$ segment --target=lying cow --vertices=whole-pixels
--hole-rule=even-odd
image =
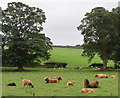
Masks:
[[[94,80],[93,81],[89,83],[89,81],[90,80],[86,79],[84,81],[84,87],[87,88],[100,88],[99,83],[98,81]]]
[[[84,93],[95,93],[93,89],[89,88],[84,88],[79,92]]]
[[[16,86],[16,84],[14,82],[12,83],[7,84],[7,86]]]
[[[95,74],[94,76],[98,78],[108,78],[108,76],[104,74]]]
[[[45,79],[46,83],[59,83],[59,80],[57,79],[50,79],[46,77]]]
[[[53,77],[49,79],[55,79],[62,80],[64,78],[60,77]]]
[[[32,88],[34,87],[33,83],[29,80],[22,80],[22,88],[25,88],[23,87],[28,86]]]
[[[69,82],[65,85],[69,86],[73,86],[74,84],[71,82]]]
[[[111,78],[117,78],[117,76],[113,75],[112,74]]]
[[[90,88],[100,88],[99,83],[98,81],[94,80],[91,82],[90,82],[89,86],[90,84]]]

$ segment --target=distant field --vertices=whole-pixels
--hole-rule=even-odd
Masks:
[[[68,64],[67,68],[68,67],[76,67],[77,66],[86,67],[92,63],[102,63],[101,58],[100,60],[99,56],[96,55],[94,59],[93,58],[92,62],[88,63],[88,58],[86,57],[81,56],[81,55],[83,51],[83,49],[79,49],[67,48],[53,48],[53,50],[51,52],[51,57],[49,61],[50,62],[64,62]],[[108,65],[110,66],[114,66],[114,63],[111,61],[109,61]]]
[[[96,70],[83,70],[70,68],[60,69],[39,68],[37,68],[37,67],[35,68],[24,68],[28,71],[24,72],[12,72],[6,71],[8,72],[2,72],[2,95],[5,96],[33,96],[33,92],[35,95],[36,96],[118,96],[118,78],[101,78],[99,79],[94,77],[94,74],[101,73],[105,74],[109,76],[114,75],[118,76],[118,72],[114,70],[112,71],[105,72],[101,72]],[[84,79],[89,79],[90,81],[94,80],[98,80],[101,87],[102,88],[94,88],[95,92],[96,93],[88,93],[86,94],[80,93],[80,90],[84,87],[83,84]],[[62,76],[63,78],[64,79],[59,82],[61,83],[46,84],[44,80],[45,77],[55,77],[57,76]],[[34,85],[34,88],[22,88],[22,79],[20,78],[27,79],[28,79],[32,81]],[[7,84],[12,82],[15,82],[17,86],[15,87],[8,87]],[[69,86],[71,87],[66,86],[66,83],[70,81],[74,83],[74,86]],[[11,68],[3,67],[3,69],[7,69],[12,70],[17,68],[14,67],[9,67]]]

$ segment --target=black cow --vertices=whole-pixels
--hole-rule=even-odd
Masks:
[[[12,83],[7,84],[7,86],[16,86],[16,84],[14,82]]]

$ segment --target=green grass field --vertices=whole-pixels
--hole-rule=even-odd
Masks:
[[[73,67],[79,66],[83,67],[85,66],[86,68],[89,64],[87,60],[87,58],[82,57],[81,54],[83,50],[82,49],[78,49],[60,48],[54,48],[51,52],[52,55],[50,60],[48,61],[60,62],[64,62],[68,63],[68,64],[67,68],[63,69],[59,69],[41,68],[36,68],[38,67],[32,68],[24,68],[28,71],[24,72],[12,72],[8,71],[2,72],[2,95],[5,96],[33,96],[33,92],[35,95],[36,96],[118,96],[118,78],[104,78],[99,79],[94,77],[94,74],[96,74],[100,73],[105,74],[109,76],[114,75],[118,76],[118,71],[116,70],[104,72],[96,70],[97,69],[74,69]],[[86,94],[80,93],[80,91],[83,87],[83,83],[84,79],[87,79],[91,81],[94,80],[98,80],[100,84],[101,88],[95,88],[95,93],[90,93]],[[62,76],[63,78],[64,79],[59,82],[61,83],[53,84],[46,84],[44,80],[45,77],[55,77],[58,76]],[[31,80],[35,86],[34,88],[22,88],[22,82],[21,84],[22,79],[20,78]],[[102,62],[98,56],[96,55],[92,62],[90,63],[102,63]],[[12,83],[10,82],[14,82],[18,85],[15,87],[11,87],[5,86],[9,83]],[[66,83],[70,81],[74,83],[75,83],[73,87],[70,87],[66,86]],[[3,67],[3,69],[7,69],[11,70],[16,69],[18,68],[12,67]],[[108,65],[113,66],[113,62],[109,62]]]
[[[77,67],[75,66],[88,67],[90,64],[95,63],[102,63],[102,61],[97,54],[89,64],[88,62],[88,58],[86,57],[81,56],[81,55],[83,51],[83,49],[79,49],[67,48],[53,48],[53,50],[51,52],[51,56],[50,60],[47,61],[50,62],[64,62],[68,64],[67,68],[68,67]],[[109,61],[108,64],[108,66],[114,66],[114,63],[111,61]]]
[[[113,75],[113,74],[118,76],[118,72],[116,71],[103,72],[99,72],[95,70],[81,70],[68,68],[64,69],[57,69],[39,68],[25,68],[29,71],[25,72],[3,72],[2,75],[3,76],[2,81],[2,95],[5,96],[32,96],[34,92],[35,94],[35,96],[118,96],[118,78],[103,78],[99,79],[94,77],[94,74],[101,73],[106,74],[109,76]],[[80,91],[83,87],[83,83],[84,79],[89,79],[90,81],[94,80],[98,80],[100,84],[101,88],[94,88],[95,92],[96,93],[85,93],[87,94],[80,93]],[[45,83],[44,78],[47,77],[55,77],[58,76],[62,76],[63,78],[64,79],[59,82],[61,83],[47,84]],[[29,79],[32,81],[35,86],[34,88],[22,88],[21,77],[25,79]],[[11,87],[5,86],[9,83],[12,83],[10,82],[14,82],[18,85],[15,87]],[[76,84],[73,85],[75,86],[66,86],[66,83],[70,81]],[[16,68],[12,68],[10,69],[14,69]],[[7,68],[2,68],[5,69]],[[9,69],[8,67],[7,69]],[[31,70],[33,71],[30,71]]]

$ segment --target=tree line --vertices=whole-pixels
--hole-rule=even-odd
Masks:
[[[72,45],[65,45],[67,46],[59,45],[53,45],[52,47],[65,48],[73,48],[78,49],[82,49],[82,45],[78,45],[80,44],[74,46]]]

